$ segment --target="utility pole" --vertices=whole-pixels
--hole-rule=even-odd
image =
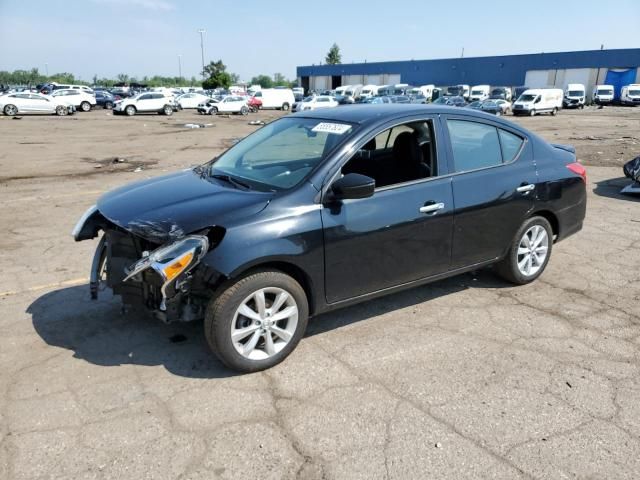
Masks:
[[[45,70],[47,78],[49,76],[48,71],[48,63],[45,63]]]
[[[462,47],[461,56],[461,58],[464,58],[464,47]]]
[[[202,74],[204,80],[205,74],[204,69],[205,65],[204,54],[204,35],[207,31],[204,29],[199,29],[198,32],[200,34],[201,46],[201,50],[202,70]]]
[[[181,65],[181,59],[182,55],[179,54],[178,57],[179,75],[179,82],[183,81],[182,80]]]

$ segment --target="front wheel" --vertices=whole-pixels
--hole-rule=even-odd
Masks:
[[[246,276],[230,286],[210,302],[205,315],[205,334],[210,348],[227,367],[242,372],[252,372],[269,368],[281,362],[292,352],[304,334],[308,319],[308,302],[304,291],[298,282],[291,277],[279,271],[259,271]]]
[[[165,105],[162,111],[162,112],[164,115],[169,116],[173,114],[173,108],[169,105]]]
[[[553,242],[553,233],[550,223],[543,217],[535,216],[525,221],[516,234],[505,258],[496,265],[497,273],[506,280],[515,284],[521,285],[532,282],[542,274],[548,263],[551,254]]]
[[[284,111],[288,111],[290,109],[290,105],[288,103],[284,103],[282,106],[282,110]]]
[[[126,115],[130,116],[134,116],[136,113],[136,108],[132,105],[130,105],[126,107],[125,110]]]
[[[218,111],[217,107],[212,107],[209,112],[210,115],[216,115]]]
[[[106,102],[104,106],[105,109],[109,109],[109,110],[113,109],[114,104],[111,102]]]
[[[10,104],[5,106],[4,111],[5,115],[9,116],[13,116],[17,114],[18,112],[18,110],[16,106]]]
[[[533,117],[534,115],[535,117],[535,109],[531,109],[533,110],[530,110],[529,115]]]
[[[240,111],[241,114],[244,115],[248,115],[249,111],[248,107],[244,106],[243,106]]]
[[[83,101],[82,103],[81,101],[80,107],[83,112],[87,112],[91,110],[91,105],[89,102],[85,101]]]
[[[60,105],[56,107],[55,111],[56,115],[60,116],[64,116],[67,115],[67,108],[64,106]]]

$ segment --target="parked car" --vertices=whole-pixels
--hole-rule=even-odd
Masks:
[[[495,87],[491,89],[489,99],[495,100],[500,99],[508,101],[512,101],[512,92],[510,88],[506,87]]]
[[[308,111],[323,108],[330,108],[337,107],[338,103],[333,97],[327,96],[308,96],[301,102],[297,104],[297,111]]]
[[[539,113],[549,113],[554,116],[561,110],[563,99],[563,91],[560,89],[547,88],[549,89],[534,89],[526,90],[514,103],[512,109],[514,115],[518,115],[523,114],[533,116]]]
[[[410,102],[410,103],[417,104],[424,104],[428,103],[428,99],[422,94],[414,94],[409,96]]]
[[[262,109],[278,109],[286,111],[290,110],[290,109],[295,102],[295,98],[292,90],[285,88],[274,88],[270,89],[263,89],[255,93],[255,97],[259,98],[262,102]]]
[[[480,110],[483,103],[483,101],[474,101],[466,105],[466,107],[472,109],[476,110]]]
[[[157,113],[167,115],[172,115],[175,108],[175,103],[171,97],[166,97],[162,92],[146,92],[116,102],[113,110],[114,114],[124,114],[131,116],[141,113]]]
[[[604,105],[611,104],[614,99],[614,89],[613,85],[595,85],[593,92],[593,102],[599,105]]]
[[[234,95],[229,95],[217,101],[209,101],[207,104],[198,106],[198,112],[205,113],[211,115],[215,115],[218,113],[229,113],[246,115],[249,113],[248,98]]]
[[[394,95],[389,97],[392,103],[404,103],[406,104],[411,103],[411,99],[408,96],[404,95]]]
[[[505,100],[501,99],[494,100],[487,100],[483,102],[480,107],[480,110],[486,113],[489,113],[498,116],[504,115],[510,113],[511,109],[511,104]]]
[[[361,98],[359,102],[357,103],[362,104],[388,104],[393,103],[391,100],[389,96],[374,96],[376,97],[371,97]]]
[[[78,89],[60,89],[52,91],[51,96],[57,98],[64,97],[66,103],[72,104],[75,108],[84,112],[90,111],[97,103],[95,95],[93,93],[89,94],[86,90]]]
[[[202,94],[196,93],[187,93],[177,97],[175,100],[178,105],[183,109],[197,108],[199,104],[207,101],[210,97]]]
[[[472,87],[470,92],[469,99],[470,102],[488,100],[491,90],[489,85],[477,85]]]
[[[65,97],[55,97],[47,96],[37,93],[19,92],[0,96],[0,109],[6,116],[14,116],[18,114],[54,114],[61,116],[75,113],[75,106]]]
[[[417,105],[365,105],[296,113],[268,123],[213,160],[196,168],[138,182],[106,193],[81,217],[72,233],[77,242],[100,236],[90,276],[92,297],[96,298],[103,280],[126,305],[138,305],[166,322],[204,319],[205,336],[211,350],[229,367],[246,373],[272,367],[287,357],[303,337],[309,317],[362,301],[490,265],[504,278],[518,285],[536,281],[549,262],[554,244],[581,230],[586,210],[586,172],[570,146],[552,145],[518,125],[471,110]]]
[[[106,109],[112,109],[116,101],[116,97],[107,91],[105,90],[96,90],[95,93],[96,104]]]
[[[584,108],[585,103],[586,99],[586,90],[584,84],[568,84],[564,92],[563,103],[563,108]]]
[[[439,104],[451,106],[462,107],[466,106],[466,102],[463,97],[459,96],[444,96],[440,97],[433,102],[435,104]]]
[[[623,105],[629,105],[631,106],[640,105],[640,84],[631,84],[626,86],[622,87],[621,91],[620,102]]]
[[[48,85],[52,91],[67,89],[78,90],[84,91],[86,93],[91,94],[95,93],[92,88],[85,85],[62,84],[52,83]]]

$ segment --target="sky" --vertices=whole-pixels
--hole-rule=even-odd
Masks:
[[[603,44],[607,48],[640,48],[640,0],[618,0],[612,4],[570,0],[478,1],[433,2],[410,0],[398,2],[370,0],[365,2],[325,0],[311,3],[302,1],[207,0],[66,0],[62,2],[34,0],[0,0],[0,70],[30,69],[36,67],[43,73],[69,72],[88,82],[94,76],[112,78],[121,72],[138,78],[155,75],[178,76],[180,62],[183,77],[198,76],[201,70],[200,28],[204,29],[205,61],[222,59],[230,71],[247,81],[256,75],[280,73],[291,79],[295,78],[297,65],[320,64],[334,41],[342,50],[342,63],[459,57],[464,47],[464,57],[597,49]]]

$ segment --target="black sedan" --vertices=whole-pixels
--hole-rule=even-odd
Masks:
[[[582,229],[586,206],[586,173],[570,146],[552,145],[518,125],[468,109],[432,106],[391,104],[354,106],[301,112],[268,123],[213,160],[196,168],[138,182],[106,193],[81,218],[73,232],[77,241],[101,237],[90,274],[92,294],[95,298],[103,281],[128,305],[139,305],[166,322],[203,319],[207,344],[228,367],[245,372],[265,369],[282,361],[303,337],[309,316],[494,264],[495,271],[511,283],[526,284],[539,278],[549,261],[555,243]]]
[[[103,90],[96,90],[95,92],[96,104],[106,109],[112,109],[116,101],[116,97],[107,91]]]

